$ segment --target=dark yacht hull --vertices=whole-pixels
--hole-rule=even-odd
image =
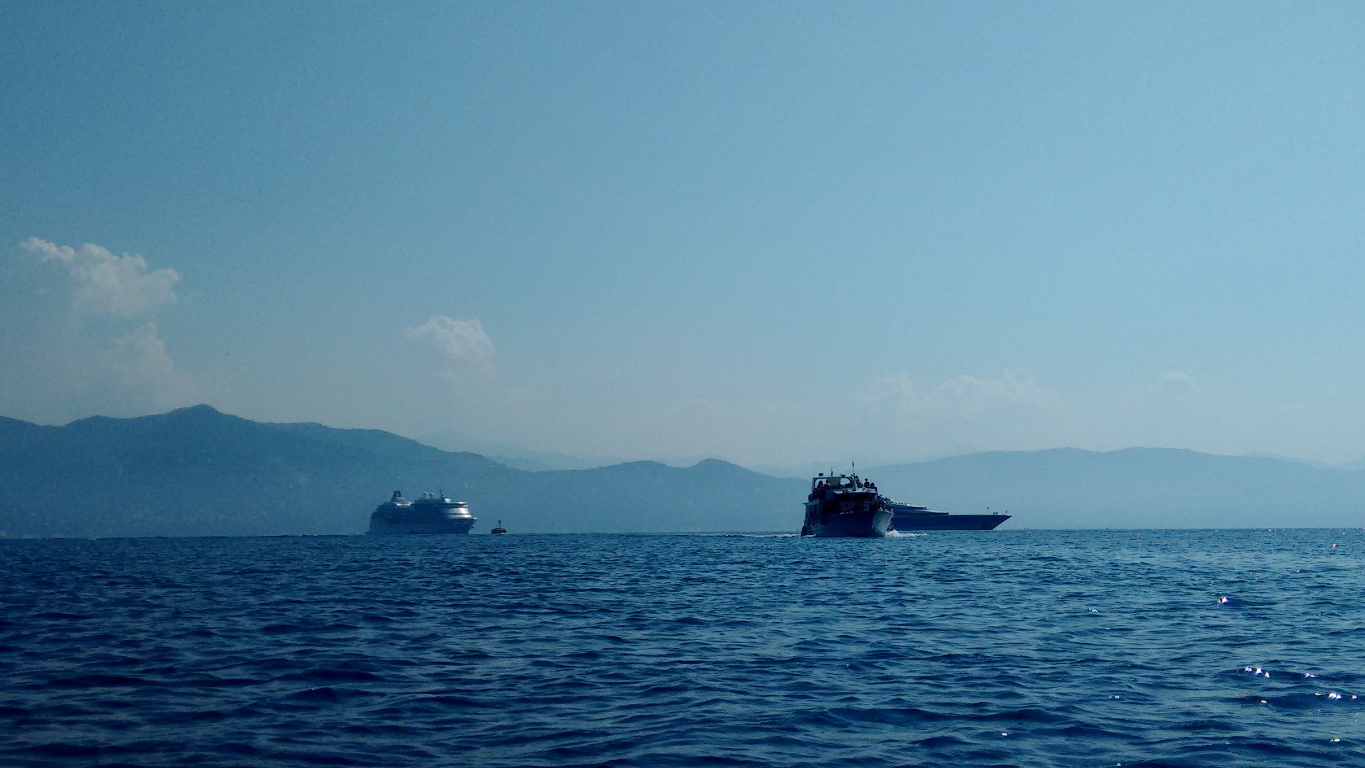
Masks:
[[[959,514],[937,513],[895,512],[892,525],[895,531],[950,530],[993,530],[1012,516],[1003,514]]]
[[[885,536],[889,530],[892,514],[889,510],[879,508],[871,511],[859,511],[850,513],[817,515],[807,524],[803,534],[818,537],[840,537],[873,538]]]

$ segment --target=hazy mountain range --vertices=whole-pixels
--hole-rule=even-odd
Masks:
[[[618,457],[578,457],[556,452],[539,451],[508,443],[484,440],[457,430],[441,430],[420,435],[416,438],[417,442],[451,452],[467,452],[479,454],[507,467],[535,471],[590,469],[631,462],[631,460]],[[704,456],[680,457],[657,457],[653,460],[672,467],[689,467],[709,458]],[[767,472],[757,467],[749,467],[755,471],[773,476],[798,477],[800,473]]]
[[[804,494],[802,481],[766,477],[723,462],[705,461],[685,470],[647,461],[580,471],[535,472],[513,469],[472,453],[450,453],[381,431],[335,429],[315,424],[263,424],[220,413],[206,405],[160,415],[128,419],[88,418],[57,428],[0,418],[0,530],[8,536],[98,536],[338,534],[364,532],[371,510],[397,489],[410,496],[437,489],[470,502],[480,521],[474,530],[486,532],[500,518],[514,531],[712,531],[792,528],[794,499]]]
[[[93,417],[55,428],[0,417],[0,534],[11,537],[86,536],[346,534],[363,533],[373,508],[397,488],[409,495],[438,490],[468,501],[480,520],[474,532],[486,532],[499,520],[516,532],[796,531],[808,481],[770,476],[712,459],[682,469],[654,462],[635,462],[588,469],[541,471],[513,468],[471,452],[452,453],[381,431],[336,429],[314,424],[261,424],[199,406],[133,420]],[[1228,457],[1165,449],[1135,449],[1102,453],[1060,448],[1048,451],[987,453],[864,470],[888,496],[954,512],[1008,511],[1015,517],[1001,528],[1174,527],[1353,527],[1365,525],[1365,473],[1261,457]]]
[[[466,452],[479,454],[510,468],[537,471],[590,469],[628,462],[622,459],[609,457],[577,457],[557,452],[537,451],[513,444],[481,439],[457,430],[441,430],[420,435],[416,439],[419,443],[450,452]]]

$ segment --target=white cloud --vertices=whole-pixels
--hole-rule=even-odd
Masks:
[[[77,313],[83,315],[112,315],[130,318],[145,314],[159,307],[175,303],[177,299],[173,286],[182,279],[174,269],[164,268],[150,271],[146,260],[140,255],[116,255],[101,246],[87,243],[78,248],[56,245],[33,236],[19,244],[21,248],[41,257],[44,262],[54,262],[67,270],[76,287],[72,302]]]
[[[159,336],[159,329],[156,323],[146,323],[131,333],[116,339],[110,360],[112,369],[126,382],[154,382],[168,378],[175,373],[175,366],[169,356],[165,343]]]
[[[148,322],[130,333],[116,339],[104,359],[108,385],[125,400],[146,409],[165,410],[193,404],[198,390],[191,378],[178,369],[170,357],[165,342],[160,338],[158,324]]]
[[[178,368],[157,324],[148,320],[156,311],[177,302],[174,287],[181,277],[173,268],[154,269],[139,255],[116,255],[99,245],[65,246],[29,236],[17,248],[36,257],[24,274],[37,279],[27,297],[24,315],[31,330],[20,344],[4,353],[30,359],[7,384],[32,412],[42,412],[46,421],[95,414],[126,416],[163,411],[201,401],[212,383]],[[46,298],[58,290],[67,302]]]
[[[422,325],[406,329],[409,338],[425,342],[435,347],[441,354],[449,372],[469,370],[491,373],[493,364],[494,346],[477,319],[457,320],[444,315],[432,317]]]
[[[1151,395],[1157,395],[1174,396],[1192,394],[1198,394],[1200,391],[1194,379],[1188,374],[1178,371],[1168,371],[1160,375],[1156,383],[1146,387],[1145,392]]]

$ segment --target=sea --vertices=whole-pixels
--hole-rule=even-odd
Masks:
[[[0,765],[11,766],[1268,766],[1365,766],[1365,533],[1359,530],[1045,531],[1004,529],[991,532],[936,532],[867,540],[810,539],[792,535],[508,535],[0,541]]]

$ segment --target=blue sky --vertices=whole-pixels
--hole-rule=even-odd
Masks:
[[[52,424],[92,414],[137,415],[202,401],[253,419],[381,428],[412,436],[442,428],[567,454],[640,458],[714,456],[751,464],[900,460],[968,450],[1151,445],[1344,461],[1364,456],[1365,211],[1365,8],[1356,4],[1141,3],[213,4],[0,2],[0,414]]]

